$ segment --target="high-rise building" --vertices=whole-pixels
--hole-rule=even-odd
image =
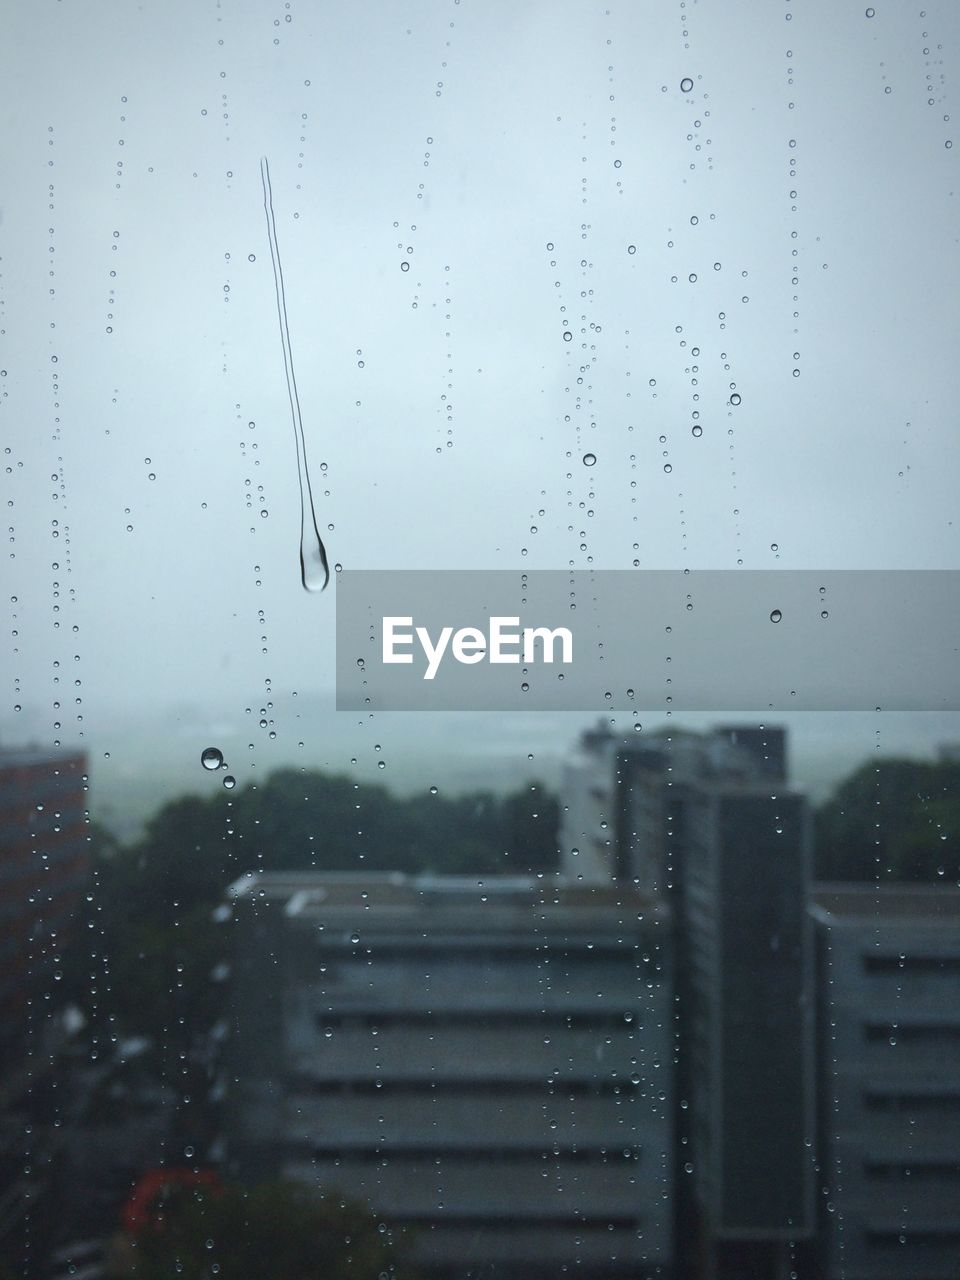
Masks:
[[[29,993],[40,989],[50,978],[78,910],[89,875],[85,820],[85,758],[84,754],[23,749],[0,751],[0,1056],[10,1064],[22,1055]]]
[[[389,1223],[412,1229],[419,1262],[443,1274],[550,1276],[576,1265],[590,1274],[658,1274],[670,1265],[673,1243],[673,1105],[668,922],[663,907],[624,883],[590,888],[554,878],[483,878],[269,874],[234,885],[236,952],[232,1055],[237,1083],[230,1105],[228,1171],[250,1180],[280,1174],[366,1201]]]
[[[654,734],[642,741],[597,732],[584,737],[567,771],[561,861],[570,875],[586,855],[586,875],[593,883],[626,881],[668,905],[672,924],[678,1157],[676,1240],[680,1270],[708,1276],[777,1274],[791,1245],[812,1235],[814,1212],[812,1140],[815,1132],[812,929],[806,911],[810,868],[810,834],[806,800],[785,783],[786,745],[782,728],[725,726],[705,735],[684,732]]]
[[[778,1250],[811,1236],[814,1224],[812,1147],[815,1131],[812,931],[805,907],[809,872],[809,838],[804,799],[797,794],[749,784],[691,780],[683,786],[679,824],[674,825],[678,915],[676,941],[682,973],[677,989],[678,1038],[690,1108],[690,1144],[700,1232],[711,1261],[707,1273],[736,1275],[749,1268],[748,1258],[768,1259],[772,1274]]]
[[[824,1187],[820,1218],[828,1280],[946,1280],[960,1275],[960,889],[946,887],[887,883],[816,885],[812,913],[817,925],[818,967],[821,1180]]]
[[[85,819],[85,758],[82,753],[0,750],[0,1117],[0,1257],[19,1268],[37,1252],[30,1233],[43,1237],[56,1219],[55,1189],[64,1129],[55,1104],[59,1096],[53,1059],[60,1040],[61,1022],[47,1017],[63,952],[69,942],[89,875]]]

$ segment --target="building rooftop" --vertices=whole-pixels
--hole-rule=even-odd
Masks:
[[[235,902],[247,901],[281,906],[289,918],[307,919],[359,917],[361,912],[367,926],[389,917],[394,920],[427,914],[436,927],[456,919],[464,930],[475,932],[512,922],[530,929],[535,920],[588,928],[593,920],[621,920],[626,925],[666,918],[664,905],[628,884],[586,885],[558,875],[540,877],[409,875],[398,873],[314,872],[277,872],[243,876],[229,887],[227,896]]]
[[[42,748],[35,745],[29,745],[24,747],[0,747],[0,769],[24,767],[42,764],[74,764],[79,761],[85,762],[86,754],[82,749],[52,748]]]
[[[819,883],[813,886],[811,907],[815,917],[824,923],[838,923],[844,920],[922,920],[932,923],[941,922],[960,923],[960,888],[943,885],[886,882],[881,884],[863,883]]]

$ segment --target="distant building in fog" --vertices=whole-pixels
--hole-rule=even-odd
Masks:
[[[51,981],[55,956],[62,951],[81,902],[89,873],[89,859],[84,818],[86,758],[83,754],[22,749],[0,751],[0,1061],[14,1062],[24,1053],[28,994]]]
[[[817,885],[812,913],[817,925],[819,964],[821,1135],[821,1179],[828,1193],[821,1211],[826,1277],[847,1280],[955,1280],[960,1272],[960,892],[955,887],[889,884]]]
[[[231,1076],[239,1080],[230,1105],[228,1172],[254,1179],[279,1173],[367,1201],[391,1223],[413,1228],[420,1262],[452,1277],[480,1267],[485,1275],[556,1276],[560,1267],[635,1276],[670,1267],[673,1238],[673,1089],[669,928],[663,908],[624,884],[589,890],[556,879],[269,874],[234,885],[236,955]]]
[[[57,1092],[51,1051],[58,1043],[62,1024],[46,1017],[51,1005],[42,998],[54,988],[56,966],[70,940],[90,871],[84,816],[86,759],[82,753],[0,749],[0,1107],[0,1256],[19,1272],[37,1257],[38,1245],[55,1225],[60,1206],[55,1203],[59,1155],[66,1126],[51,1123]],[[25,1160],[25,1144],[31,1149],[31,1159]]]
[[[559,836],[562,872],[584,883],[607,883],[615,879],[628,879],[655,893],[667,888],[665,839],[668,787],[682,780],[737,782],[761,787],[770,782],[786,783],[786,734],[782,728],[761,729],[753,726],[721,726],[704,735],[682,730],[627,737],[615,735],[602,720],[595,729],[584,732],[563,767],[561,789],[563,811]]]

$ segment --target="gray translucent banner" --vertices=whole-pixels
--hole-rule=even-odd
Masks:
[[[338,710],[525,710],[668,709],[693,711],[874,710],[955,710],[960,708],[960,572],[934,570],[874,571],[344,571],[336,577]]]

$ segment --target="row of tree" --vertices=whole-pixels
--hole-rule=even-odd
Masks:
[[[208,1029],[219,1015],[223,991],[210,978],[229,957],[225,932],[212,924],[212,913],[223,901],[227,885],[249,872],[281,870],[438,872],[487,874],[550,871],[557,867],[558,803],[537,782],[504,797],[484,792],[455,798],[432,792],[398,799],[386,789],[315,771],[276,771],[264,784],[228,792],[219,787],[208,797],[187,796],[170,801],[151,819],[141,840],[122,847],[100,830],[94,839],[95,884],[78,937],[82,957],[65,966],[65,994],[85,1012],[92,1026],[103,1023],[105,1014],[126,1034],[148,1035],[173,1061],[188,1050],[198,1031]]]
[[[119,1025],[129,1032],[155,1035],[160,1028],[178,1052],[194,1027],[209,1026],[221,998],[209,975],[224,960],[222,931],[211,927],[211,916],[230,882],[250,871],[314,869],[494,874],[550,872],[558,868],[558,800],[535,782],[508,796],[480,793],[456,798],[430,793],[399,799],[386,789],[318,771],[277,771],[261,786],[199,798],[191,795],[169,802],[152,818],[142,839],[129,847],[120,847],[99,832],[96,891],[88,908],[94,932],[84,931],[84,947],[96,943],[102,973],[73,964],[73,998],[84,1007],[95,1004],[109,987],[109,1007]],[[893,759],[862,766],[816,814],[814,873],[816,880],[958,881],[956,833],[960,832],[960,764],[935,764]]]
[[[957,847],[960,842],[960,763],[888,759],[865,764],[840,785],[834,796],[817,811],[815,827],[815,877],[820,880],[950,882],[956,884],[960,878]]]

